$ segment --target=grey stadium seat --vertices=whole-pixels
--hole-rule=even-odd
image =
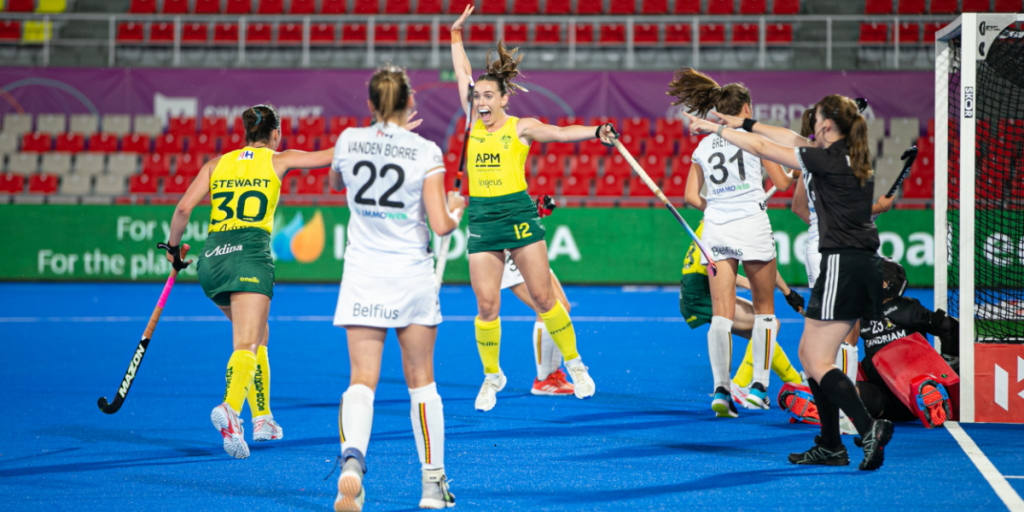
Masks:
[[[123,153],[114,153],[109,156],[107,168],[108,174],[124,177],[133,174],[137,171],[139,163],[139,158],[137,154]]]
[[[76,174],[91,176],[102,174],[105,168],[106,154],[102,153],[81,153],[76,155],[74,169]]]
[[[82,134],[88,137],[98,131],[98,127],[99,119],[97,115],[91,114],[75,114],[70,117],[70,122],[68,132]]]
[[[66,116],[62,114],[46,113],[48,114],[38,114],[36,121],[36,132],[47,133],[54,135],[66,132]]]
[[[10,133],[16,135],[21,135],[32,131],[32,116],[29,114],[19,114],[9,113],[4,115],[3,132]]]
[[[163,133],[163,123],[159,117],[152,115],[136,115],[134,118],[134,126],[133,133],[143,133],[152,136],[150,137],[159,135]]]
[[[905,117],[894,117],[890,119],[889,137],[900,137],[909,140],[916,141],[920,133],[920,123],[917,118]]]
[[[126,178],[123,176],[109,174],[107,175],[96,176],[96,180],[94,194],[104,196],[120,195],[124,194],[126,190]]]
[[[62,153],[43,153],[40,169],[44,173],[55,174],[63,176],[67,175],[71,173],[71,159],[70,155]]]
[[[102,118],[102,131],[108,133],[120,135],[131,133],[130,116],[126,114],[105,114]]]
[[[20,140],[20,136],[12,133],[4,132],[0,132],[0,161],[4,157],[2,156],[16,153],[18,148],[18,144]]]
[[[9,156],[8,171],[13,173],[24,174],[31,174],[35,173],[38,167],[38,153],[16,153]]]
[[[93,176],[75,174],[62,177],[59,190],[59,194],[64,195],[87,195],[91,193]]]

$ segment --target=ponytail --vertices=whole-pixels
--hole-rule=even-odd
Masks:
[[[854,100],[840,95],[830,95],[818,102],[818,107],[823,118],[832,120],[841,135],[846,138],[849,150],[850,166],[855,176],[863,187],[874,174],[871,164],[871,155],[868,142],[867,124]]]
[[[685,106],[690,113],[695,113],[702,118],[712,109],[727,115],[736,115],[740,113],[744,105],[752,103],[749,89],[738,83],[728,84],[722,87],[710,77],[692,68],[687,67],[676,70],[673,80],[669,84],[668,94],[677,98],[672,104]]]
[[[408,77],[403,68],[387,65],[375,71],[369,84],[369,96],[379,121],[386,122],[399,112],[403,112],[407,109],[411,95],[411,88]]]
[[[486,53],[486,73],[478,77],[477,81],[486,80],[496,82],[501,95],[513,95],[519,90],[529,92],[526,88],[512,81],[521,74],[518,68],[524,56],[518,53],[519,49],[515,48],[508,50],[505,46],[503,41],[499,41],[497,49],[497,59],[492,61],[493,48]]]
[[[246,144],[260,142],[269,143],[272,131],[276,129],[280,129],[280,119],[276,112],[271,105],[267,104],[254,106],[242,112],[242,117],[246,140]]]

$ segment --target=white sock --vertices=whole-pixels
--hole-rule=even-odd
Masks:
[[[858,345],[850,345],[844,342],[840,344],[840,349],[837,353],[836,360],[836,366],[855,384],[857,380],[858,366]]]
[[[774,315],[755,315],[752,332],[753,356],[753,382],[759,382],[767,389],[769,384],[773,357],[776,333],[776,325]]]
[[[351,448],[358,449],[365,457],[372,429],[373,413],[374,391],[362,384],[356,384],[350,386],[342,396],[342,401],[340,422],[342,443],[342,451]]]
[[[563,357],[561,352],[549,333],[545,327],[542,334],[542,350],[546,350],[548,366],[546,369],[548,374],[552,373],[559,369],[563,362]]]
[[[722,387],[728,391],[730,387],[730,375],[732,348],[732,336],[731,329],[734,321],[718,316],[713,316],[708,335],[708,347],[715,388]]]
[[[534,325],[532,343],[534,351],[537,374],[537,379],[541,381],[545,379],[559,367],[561,363],[561,354],[542,321],[537,321]]]
[[[444,468],[444,421],[442,400],[436,389],[436,383],[432,383],[426,386],[409,390],[411,402],[411,422],[422,470],[439,469]]]

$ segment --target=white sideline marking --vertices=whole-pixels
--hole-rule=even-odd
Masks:
[[[1006,480],[1006,478],[1024,478],[1024,477],[1005,477],[1000,473],[976,444],[957,422],[947,421],[945,425],[947,429],[977,468],[1009,510],[1015,512],[1024,512],[1024,501]]]
[[[140,322],[148,321],[149,316],[72,316],[68,317],[52,316],[31,316],[27,317],[0,317],[0,323],[97,323]],[[637,323],[647,322],[670,323],[686,323],[684,318],[675,316],[665,317],[594,316],[571,316],[574,322]],[[333,322],[333,316],[317,315],[271,315],[268,320],[284,322]],[[221,315],[210,315],[206,316],[161,316],[161,322],[228,322],[227,318]],[[444,321],[459,322],[472,322],[476,317],[472,315],[443,315]],[[532,322],[536,321],[536,316],[502,316],[503,320],[513,322]],[[802,319],[780,319],[782,323],[802,323]]]

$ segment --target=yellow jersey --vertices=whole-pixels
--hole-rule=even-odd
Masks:
[[[211,201],[212,205],[209,227],[209,232],[227,231],[255,227],[272,233],[274,216],[280,193],[281,183],[273,168],[272,159],[275,152],[268,148],[247,147],[222,155],[210,178]]]
[[[701,263],[701,252],[696,242],[692,241],[685,255],[682,270],[682,275],[695,274],[701,274],[707,277],[708,273],[706,266]],[[698,238],[702,238],[703,223],[703,219],[699,224],[695,231]]]
[[[518,118],[509,116],[502,127],[494,133],[489,133],[482,122],[478,119],[471,130],[466,154],[470,197],[494,197],[508,195],[526,190],[525,166],[530,146],[522,143],[517,134],[517,126]]]

